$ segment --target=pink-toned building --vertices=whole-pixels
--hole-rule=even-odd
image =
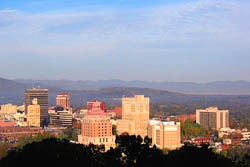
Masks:
[[[66,109],[70,108],[70,97],[69,93],[64,93],[66,92],[62,93],[61,93],[57,95],[56,100],[56,105],[59,106],[64,107],[64,109]]]
[[[105,112],[106,108],[106,103],[104,102],[98,102],[96,99],[92,102],[87,102],[87,110],[104,110]]]
[[[91,107],[88,107],[87,115],[83,117],[82,122],[82,131],[81,135],[78,136],[78,142],[87,145],[91,143],[97,145],[104,145],[106,150],[107,150],[111,147],[115,147],[115,135],[112,134],[112,124],[110,119],[103,109],[105,109],[103,106],[104,102],[99,102],[95,100],[94,102],[91,102],[86,105],[91,104]]]

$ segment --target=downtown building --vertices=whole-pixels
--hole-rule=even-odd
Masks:
[[[27,125],[30,126],[36,127],[40,127],[40,105],[38,105],[38,103],[37,98],[35,98],[32,100],[32,104],[28,106],[27,115]]]
[[[26,89],[25,92],[25,112],[27,115],[28,107],[28,106],[32,104],[32,101],[35,97],[37,100],[37,102],[40,106],[40,126],[44,126],[47,125],[48,121],[48,89],[41,89],[33,88],[31,89]]]
[[[197,123],[204,127],[209,128],[210,128],[218,130],[221,128],[228,128],[229,126],[229,111],[227,110],[220,110],[216,107],[208,107],[210,108],[202,109],[197,109],[196,112],[196,123]]]
[[[85,145],[91,144],[98,145],[104,145],[106,150],[110,149],[110,147],[115,147],[115,135],[112,134],[112,123],[109,116],[107,114],[104,110],[106,109],[104,108],[103,107],[103,102],[99,102],[95,100],[94,102],[93,102],[87,104],[91,104],[91,107],[88,107],[87,113],[82,119],[82,130],[81,135],[78,135],[78,142]]]
[[[53,108],[53,110],[51,109],[49,110],[50,126],[54,126],[67,127],[71,127],[72,125],[73,117],[72,110],[71,108],[66,110],[66,109],[63,108],[65,107],[57,106]]]
[[[26,137],[31,137],[35,136],[44,132],[42,128],[40,127],[27,127],[11,126],[7,126],[5,127],[0,127],[0,143],[3,142],[12,143],[16,143],[19,139],[21,137],[28,136]]]
[[[181,127],[180,122],[168,121],[155,120],[151,120],[149,121],[148,132],[148,137],[152,139],[152,145],[156,145],[159,149],[166,149],[173,150],[181,147]]]
[[[139,135],[143,138],[148,135],[147,134],[147,130],[149,119],[149,106],[150,100],[148,97],[144,97],[144,95],[136,95],[133,97],[126,97],[122,98],[122,118],[121,120],[117,120],[117,134],[120,135],[123,133],[127,133],[130,135]]]
[[[64,107],[64,111],[65,110],[70,108],[70,97],[69,93],[61,93],[57,95],[56,98],[56,106],[59,106]]]

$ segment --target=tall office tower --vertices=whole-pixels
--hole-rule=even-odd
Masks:
[[[202,109],[197,109],[196,112],[196,123],[197,123],[205,127],[214,129],[218,130],[221,128],[228,128],[229,126],[229,111],[227,110],[220,110],[216,107],[208,107],[210,108]]]
[[[122,118],[121,120],[117,120],[117,133],[119,134],[123,134],[121,133],[126,132],[132,135],[139,135],[143,138],[148,135],[147,134],[147,130],[149,119],[149,104],[150,100],[148,97],[144,97],[144,95],[135,95],[134,97],[128,98],[122,98]]]
[[[56,105],[59,106],[64,107],[65,110],[70,108],[70,97],[69,93],[61,93],[57,95],[56,100]]]
[[[32,104],[30,105],[28,105],[27,116],[27,120],[28,126],[40,127],[40,105],[38,105],[38,102],[37,98],[35,98],[32,100]]]
[[[111,147],[115,148],[115,135],[112,134],[112,124],[110,119],[108,115],[101,108],[101,103],[97,101],[93,101],[95,102],[92,102],[92,109],[87,110],[87,115],[83,117],[82,122],[82,134],[78,136],[78,142],[87,145],[91,143],[96,145],[100,145],[102,144],[104,145],[106,150],[107,150]]]
[[[156,145],[158,148],[163,149],[167,148],[168,149],[172,150],[181,147],[181,136],[180,134],[181,132],[180,127],[181,129],[180,122],[176,122],[176,123],[172,121],[171,122],[155,120],[150,120],[148,130],[148,137],[152,138],[152,145]]]
[[[30,89],[26,89],[25,92],[25,112],[27,115],[28,107],[31,103],[32,105],[32,100],[35,98],[37,98],[38,103],[40,106],[40,122],[41,126],[43,126],[47,125],[48,121],[48,89],[41,89],[34,88]]]

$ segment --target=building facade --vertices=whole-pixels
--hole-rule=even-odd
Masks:
[[[61,111],[54,111],[54,112],[49,114],[50,116],[50,125],[56,126],[71,127],[72,125],[72,110],[65,110]]]
[[[149,106],[150,100],[148,97],[144,97],[144,95],[135,95],[134,97],[128,98],[122,98],[122,118],[121,120],[117,120],[117,133],[120,134],[126,132],[131,135],[139,135],[143,138],[148,135],[147,134],[147,130],[149,119]]]
[[[37,97],[36,99],[35,97],[32,101],[32,104],[28,106],[27,115],[27,122],[28,126],[40,127],[40,105],[38,105]]]
[[[111,147],[115,148],[115,135],[112,134],[112,125],[111,121],[109,117],[104,111],[102,107],[102,102],[95,101],[91,103],[92,107],[88,110],[87,115],[85,115],[82,119],[82,130],[81,135],[78,136],[78,142],[87,145],[91,143],[97,145],[104,145],[106,150],[107,150]]]
[[[35,136],[35,135],[43,133],[43,129],[39,127],[0,127],[0,142],[6,142],[13,143],[17,142],[20,137],[27,136]]]
[[[65,110],[70,108],[70,97],[69,93],[61,93],[57,95],[56,100],[56,105],[59,106],[64,107]]]
[[[122,107],[115,107],[115,108],[111,110],[107,110],[107,113],[115,113],[115,117],[118,118],[122,119],[120,118],[122,118]]]
[[[24,112],[24,105],[20,106],[9,104],[4,104],[6,105],[1,105],[0,116],[0,120],[15,121],[16,121],[15,116],[16,114],[20,112]]]
[[[1,105],[0,113],[7,114],[15,114],[17,111],[18,106],[17,105],[9,104],[4,104],[6,105]]]
[[[204,109],[200,109],[196,110],[196,123],[197,123],[207,128],[210,128],[218,130],[221,128],[228,128],[229,126],[229,111],[227,110],[220,110],[216,107],[211,107]]]
[[[40,122],[41,126],[43,126],[47,124],[48,120],[48,89],[41,89],[34,88],[30,89],[26,89],[25,92],[25,112],[27,115],[28,107],[28,106],[32,104],[32,100],[35,98],[37,98],[38,103],[40,106]]]
[[[168,149],[173,150],[181,147],[181,129],[180,122],[175,122],[171,121],[171,122],[156,120],[150,120],[149,122],[148,133],[148,137],[152,139],[152,144],[157,146],[160,149]]]

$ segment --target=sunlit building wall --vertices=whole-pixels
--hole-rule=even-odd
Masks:
[[[196,112],[196,123],[197,123],[207,128],[210,128],[218,130],[221,128],[228,128],[229,126],[229,110],[220,110],[216,107],[208,107],[210,108],[202,109],[197,109]]]
[[[147,130],[149,119],[149,106],[150,100],[148,97],[144,97],[144,95],[136,95],[133,97],[126,97],[122,98],[122,118],[121,120],[117,120],[117,134],[121,134],[125,132],[129,133],[131,135],[139,135],[144,138],[147,134]]]

